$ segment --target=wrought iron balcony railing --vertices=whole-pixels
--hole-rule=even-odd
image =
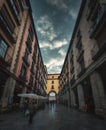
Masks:
[[[77,72],[78,73],[77,76],[78,78],[82,76],[85,72],[86,68],[85,70],[85,67],[81,65],[78,69]]]
[[[26,43],[28,48],[31,54],[32,50],[32,46],[31,41],[27,41]]]
[[[105,24],[106,10],[106,4],[102,4],[98,6],[97,15],[95,20],[94,21],[94,22],[89,31],[90,37],[91,38],[92,38],[97,34],[98,34],[102,27],[103,28],[104,27],[105,29]]]
[[[104,43],[99,43],[98,45],[94,45],[93,49],[91,51],[92,58],[93,60],[97,60],[105,51],[106,53],[106,42],[102,42]],[[98,46],[98,47],[97,48],[97,46]]]
[[[81,40],[81,36],[82,38],[81,34],[80,34],[77,39],[76,46],[77,49],[79,45],[79,44]]]
[[[30,61],[28,57],[24,56],[23,59],[23,60],[26,64],[28,67],[30,65]]]
[[[84,50],[82,49],[79,51],[78,52],[76,56],[76,58],[78,62],[83,58]]]
[[[26,75],[22,75],[21,72],[19,76],[20,78],[23,82],[27,82],[27,80]]]
[[[87,20],[89,20],[92,14],[92,11],[93,13],[95,6],[96,8],[97,0],[90,0],[88,4],[88,10],[86,16],[87,16]]]
[[[3,66],[7,68],[11,66],[12,60],[12,56],[11,56],[7,53],[5,57],[3,58],[4,57],[0,56],[0,62]]]

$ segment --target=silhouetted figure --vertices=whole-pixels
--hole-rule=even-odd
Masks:
[[[34,106],[32,102],[29,104],[29,124],[31,124],[33,120],[33,117],[36,112],[36,108],[35,110]]]
[[[25,115],[28,108],[28,105],[29,103],[27,99],[26,98],[23,104],[23,111],[24,115]]]

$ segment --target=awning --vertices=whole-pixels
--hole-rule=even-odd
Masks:
[[[34,93],[22,93],[17,95],[20,97],[28,98],[35,99],[44,99],[42,100],[47,99],[47,97],[41,96]]]
[[[37,99],[38,97],[38,95],[34,93],[22,93],[17,95],[20,97],[28,98]]]

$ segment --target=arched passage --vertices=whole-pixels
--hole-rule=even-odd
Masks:
[[[49,92],[48,97],[49,97],[49,101],[55,101],[57,96],[56,92],[52,90],[52,91]]]

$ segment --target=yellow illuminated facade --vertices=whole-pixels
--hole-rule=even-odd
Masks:
[[[46,93],[49,94],[49,93],[54,91],[54,93],[55,91],[57,95],[59,91],[59,74],[48,74],[47,77],[47,83],[46,87],[47,85]]]

